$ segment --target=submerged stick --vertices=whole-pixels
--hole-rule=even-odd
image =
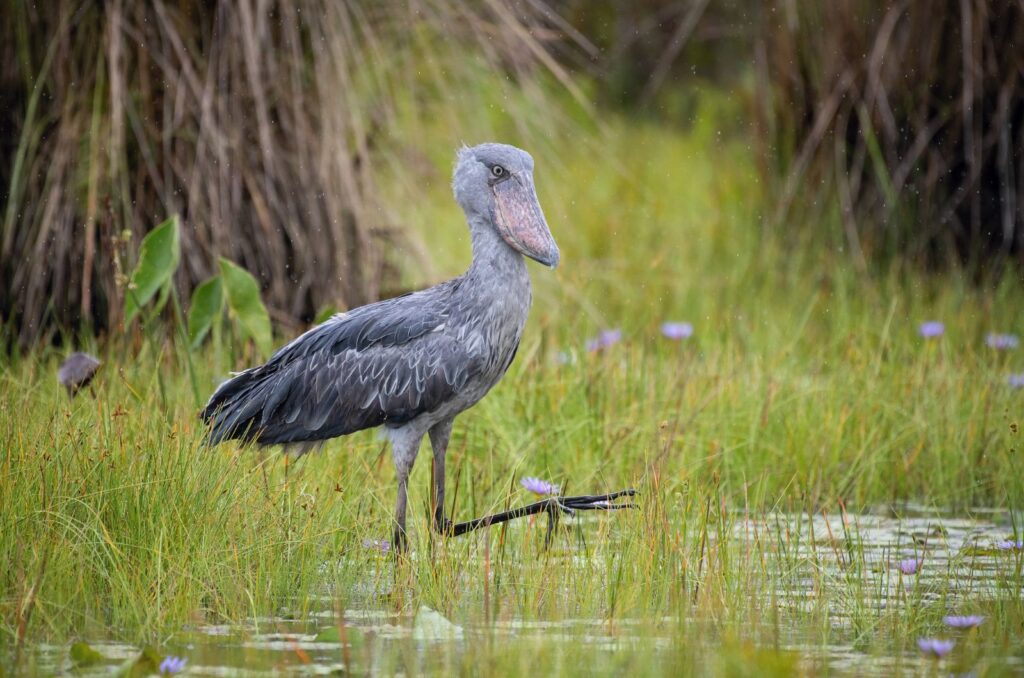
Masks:
[[[631,497],[635,496],[637,490],[631,488],[609,494],[566,497],[552,497],[518,508],[452,525],[450,535],[459,536],[483,527],[506,522],[519,518],[546,512],[552,515],[559,511],[572,515],[577,511],[594,510],[612,510],[637,507],[632,503],[613,503],[615,499],[626,496]]]

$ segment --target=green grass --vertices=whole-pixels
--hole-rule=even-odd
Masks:
[[[528,501],[517,479],[535,474],[566,484],[569,494],[638,487],[641,507],[560,532],[554,550],[543,550],[543,520],[442,543],[429,539],[426,518],[429,465],[421,459],[413,475],[411,497],[414,559],[399,564],[362,546],[363,539],[386,537],[394,493],[390,453],[373,431],[338,440],[300,461],[231,445],[205,449],[182,347],[155,338],[109,341],[94,394],[69,402],[54,377],[62,351],[43,350],[13,361],[0,375],[0,590],[0,664],[10,661],[20,636],[28,642],[107,638],[164,643],[194,624],[239,622],[287,612],[299,618],[320,607],[371,607],[411,615],[423,603],[476,630],[512,621],[597,619],[603,632],[639,637],[606,654],[556,639],[483,632],[479,642],[443,646],[425,657],[411,640],[380,656],[356,649],[356,659],[384,671],[516,674],[546,672],[776,674],[818,670],[786,647],[844,645],[867,655],[911,657],[918,635],[939,632],[944,599],[963,589],[958,581],[904,589],[898,605],[874,605],[878,575],[859,549],[855,525],[834,541],[809,530],[809,515],[864,511],[908,501],[968,514],[972,507],[1020,508],[1019,429],[1023,392],[1007,387],[1007,374],[1024,371],[1024,354],[985,348],[987,331],[1023,333],[1024,299],[1015,280],[981,291],[958,279],[894,269],[859,274],[825,234],[789,243],[762,218],[770,204],[742,136],[719,136],[713,122],[725,113],[710,109],[685,133],[615,121],[587,139],[552,140],[537,156],[537,187],[564,260],[557,272],[534,268],[535,305],[518,359],[500,386],[457,422],[449,454],[449,497],[457,497],[456,520]],[[436,261],[412,275],[419,285],[459,272],[468,262],[468,240],[447,186],[451,143],[428,126],[422,182],[390,177],[398,217],[419,232]],[[970,603],[990,617],[984,634],[965,636],[952,667],[1001,673],[1003,658],[1022,642],[1021,565],[1011,557],[997,575],[1000,591]],[[192,357],[201,391],[250,360],[217,346]],[[625,340],[602,353],[586,353],[584,339],[607,327],[622,327]],[[748,540],[729,538],[745,513],[781,527]],[[658,335],[662,320],[690,320],[696,337],[676,344]],[[917,336],[918,323],[930,318],[946,322],[946,335],[930,342]],[[778,596],[789,585],[808,589],[800,603],[783,605]],[[831,624],[836,608],[849,613],[848,624]],[[837,543],[845,550],[844,566],[835,568]]]

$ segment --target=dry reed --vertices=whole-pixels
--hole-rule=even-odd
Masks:
[[[803,203],[828,204],[821,196],[823,188],[838,194],[847,248],[860,264],[873,254],[888,254],[928,263],[965,261],[978,271],[997,270],[1008,260],[1024,261],[1024,49],[1024,4],[1016,0],[962,0],[955,2],[848,0],[827,3],[780,0],[764,13],[762,38],[757,49],[764,104],[762,126],[773,171],[781,166],[784,178],[778,215],[784,221],[800,195]]]
[[[463,45],[466,59],[480,59],[520,79],[541,67],[571,87],[572,83],[533,29],[553,21],[545,6],[513,11],[500,2],[450,3],[432,0],[404,3],[249,0],[242,1],[58,2],[44,10],[19,1],[0,8],[0,152],[0,185],[5,187],[0,215],[0,320],[21,344],[80,328],[116,330],[121,320],[124,278],[143,235],[172,212],[182,215],[182,262],[175,281],[183,295],[215,271],[217,255],[239,262],[261,281],[265,300],[277,322],[307,321],[328,303],[342,308],[365,303],[393,291],[398,279],[394,245],[409,244],[374,184],[374,162],[387,139],[397,97],[422,98],[444,88],[444,64],[430,64],[430,43],[442,35]]]

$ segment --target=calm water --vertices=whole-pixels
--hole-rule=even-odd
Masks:
[[[783,614],[804,615],[821,611],[823,603],[835,638],[851,638],[850,642],[827,646],[811,643],[794,633],[781,648],[804,657],[808,665],[826,666],[835,673],[854,675],[889,675],[897,658],[872,656],[856,648],[852,626],[865,605],[884,611],[908,605],[908,599],[943,605],[952,614],[960,602],[1021,595],[1021,591],[1006,589],[1006,571],[1020,566],[1015,554],[996,551],[994,544],[1012,534],[1011,517],[1004,511],[975,511],[972,518],[955,517],[911,506],[901,508],[899,518],[882,511],[872,514],[816,516],[769,515],[753,520],[737,518],[731,538],[743,547],[774,552],[775,564],[791,563],[787,572],[767,581],[762,604],[778,605]],[[202,626],[182,632],[169,640],[164,650],[188,657],[187,675],[341,674],[349,662],[356,673],[390,672],[403,664],[395,661],[396,654],[414,652],[416,667],[429,670],[438,654],[459,655],[470,642],[497,636],[528,642],[532,638],[582,644],[592,649],[594,657],[632,647],[655,652],[672,646],[671,630],[679,620],[616,619],[613,628],[600,618],[547,621],[500,620],[486,625],[457,627],[437,613],[423,608],[414,616],[394,613],[371,592],[364,592],[365,608],[345,609],[341,626],[348,643],[339,643],[339,617],[326,597],[323,611],[298,620],[283,618],[256,619],[243,626]],[[140,649],[129,645],[93,641],[89,644],[107,661],[77,675],[108,674]],[[36,668],[49,674],[69,669],[67,646],[38,646]],[[896,567],[899,560],[922,559],[920,574],[906,576]],[[928,669],[927,659],[908,656],[900,658],[902,669],[916,665]],[[859,587],[854,596],[834,595],[853,586]],[[582,558],[573,558],[577,570],[588,565]],[[652,628],[666,628],[664,637],[651,633]],[[823,586],[832,591],[822,596]]]

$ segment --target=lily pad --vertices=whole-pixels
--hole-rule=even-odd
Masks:
[[[103,661],[104,657],[87,643],[80,641],[73,644],[70,649],[70,656],[71,660],[76,667],[86,667],[94,665]]]
[[[159,667],[164,658],[161,654],[151,647],[145,646],[136,657],[129,659],[118,668],[114,675],[119,678],[141,678],[159,673]]]
[[[462,639],[464,630],[459,626],[454,624],[437,611],[425,606],[421,606],[414,620],[412,636],[414,640],[425,641]]]
[[[315,642],[322,643],[340,643],[341,641],[340,632],[338,626],[333,626],[320,630],[315,637]]]
[[[341,629],[337,626],[331,626],[320,630],[315,638],[315,642],[322,643],[342,643]],[[352,645],[358,645],[363,639],[363,632],[359,628],[346,625],[344,631],[344,639],[347,644]]]

